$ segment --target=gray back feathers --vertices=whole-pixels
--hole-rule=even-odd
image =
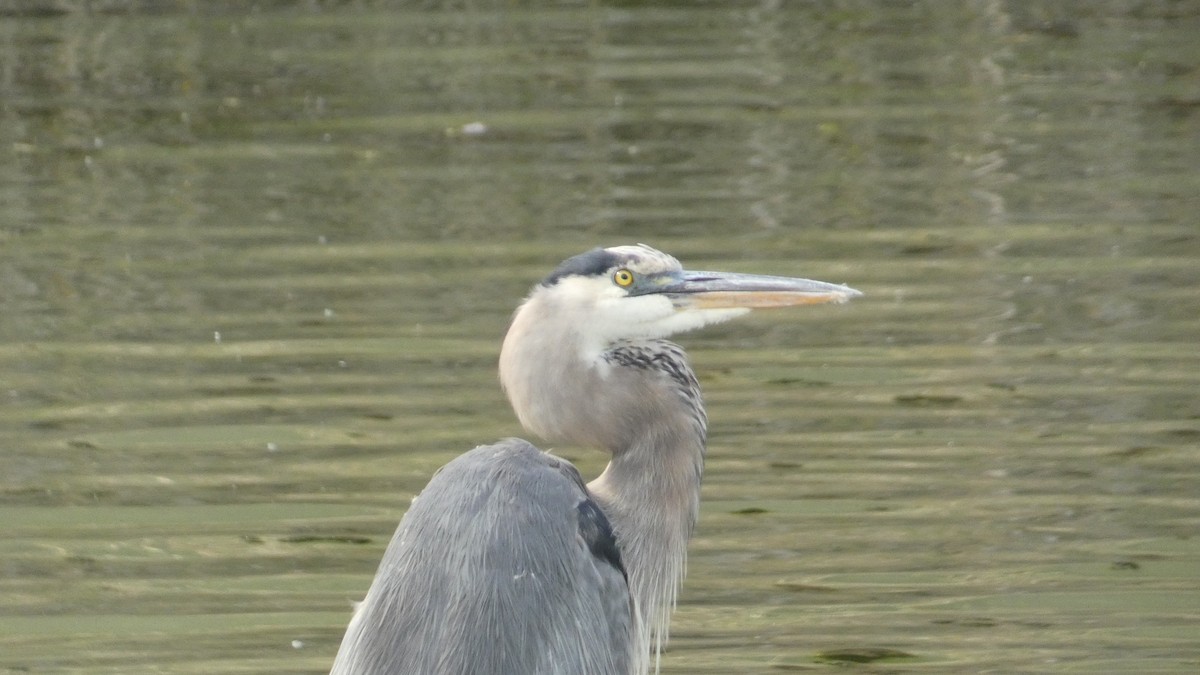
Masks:
[[[609,522],[587,493],[577,471],[570,464],[541,452],[523,440],[512,439],[470,451],[443,467],[416,500],[393,537],[371,589],[352,620],[333,672],[354,674],[471,675],[626,675],[631,672],[630,636],[636,617]],[[581,591],[563,595],[562,589]]]

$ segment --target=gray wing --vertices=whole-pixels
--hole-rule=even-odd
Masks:
[[[368,594],[352,619],[331,672],[338,674],[489,675],[628,675],[634,666],[633,641],[635,614],[618,548],[607,518],[589,495],[575,467],[518,439],[476,448],[450,462],[436,474],[402,520],[387,549]]]

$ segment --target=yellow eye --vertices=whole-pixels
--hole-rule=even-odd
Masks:
[[[633,273],[626,269],[620,269],[614,273],[613,280],[619,287],[628,287],[634,283],[634,277]]]

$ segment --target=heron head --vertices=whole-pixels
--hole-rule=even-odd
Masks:
[[[659,338],[734,318],[755,309],[846,301],[862,293],[847,286],[799,278],[685,270],[674,257],[645,245],[594,249],[566,260],[540,284],[537,292],[556,304],[563,317],[577,322],[580,330],[604,341]]]
[[[636,373],[635,369],[612,369],[605,356],[618,342],[652,340],[733,318],[753,309],[844,301],[861,293],[848,287],[805,279],[684,270],[675,258],[649,247],[642,245],[598,248],[566,260],[534,289],[515,315],[501,349],[500,380],[525,428],[546,439],[615,449],[627,442],[628,421],[662,409],[649,403],[680,403],[679,397],[649,396],[638,378],[623,380],[624,389],[608,390],[599,379],[613,372]]]

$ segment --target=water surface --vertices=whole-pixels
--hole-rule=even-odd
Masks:
[[[1200,353],[1200,203],[1195,176],[1200,153],[1200,14],[1187,3],[788,3],[713,3],[178,3],[30,4],[6,11],[0,30],[0,664],[12,672],[316,673],[328,669],[345,625],[407,503],[439,465],[474,445],[521,432],[496,383],[495,358],[513,306],[559,259],[597,245],[646,241],[700,268],[806,276],[851,284],[868,294],[850,305],[765,314],[684,337],[705,389],[711,423],[703,511],[663,673],[771,673],[858,667],[913,672],[1194,672],[1200,664],[1200,479]],[[590,476],[603,468],[599,452],[559,447]]]

